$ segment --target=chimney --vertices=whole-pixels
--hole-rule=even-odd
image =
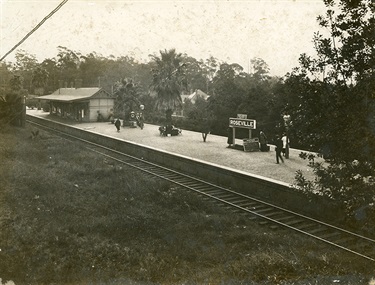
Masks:
[[[81,88],[82,88],[82,79],[75,79],[75,87],[76,89]]]

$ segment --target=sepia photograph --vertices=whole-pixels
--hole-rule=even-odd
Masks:
[[[0,285],[301,285],[375,285],[375,0],[44,0],[0,0]]]

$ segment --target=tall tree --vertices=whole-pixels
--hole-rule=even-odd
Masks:
[[[47,70],[40,66],[39,66],[33,70],[32,77],[32,84],[34,88],[34,93],[39,95],[43,95],[45,86],[46,86],[49,75],[47,71]]]
[[[302,67],[319,78],[323,75],[323,80],[339,85],[344,85],[353,84],[365,78],[374,74],[375,59],[374,55],[375,51],[375,20],[374,16],[375,12],[375,6],[372,0],[357,0],[353,1],[341,0],[337,1],[333,0],[324,0],[327,10],[326,15],[317,17],[320,26],[328,31],[328,35],[326,36],[319,32],[315,32],[313,40],[319,58],[313,58],[303,53],[301,59]]]
[[[212,56],[205,60],[206,61],[201,61],[201,65],[205,75],[206,79],[206,93],[209,94],[214,94],[213,81],[217,71],[219,70],[220,66],[223,62],[220,61]]]
[[[82,81],[84,87],[91,87],[100,85],[101,88],[104,82],[103,81],[104,77],[103,77],[105,69],[106,62],[107,60],[102,56],[94,52],[88,53],[90,54],[80,56],[80,60],[79,71],[78,75]]]
[[[375,62],[375,7],[371,0],[341,1],[324,0],[327,10],[325,16],[318,17],[320,26],[328,30],[329,36],[324,36],[319,33],[315,33],[314,42],[318,57],[313,59],[305,54],[300,56],[301,68],[294,71],[289,77],[289,83],[295,83],[297,79],[304,82],[303,88],[295,89],[295,92],[299,90],[297,106],[290,109],[293,121],[293,128],[305,130],[301,135],[301,140],[308,138],[310,141],[305,140],[305,145],[313,145],[324,154],[330,156],[329,165],[324,165],[316,162],[313,156],[309,156],[312,167],[317,175],[317,179],[313,182],[308,182],[299,174],[298,179],[298,187],[310,191],[316,191],[342,204],[348,212],[349,216],[353,217],[358,209],[367,208],[375,218],[375,210],[373,203],[375,192],[375,185],[372,181],[375,177],[375,134],[374,130],[375,98],[374,70]],[[312,80],[307,77],[313,75]],[[306,124],[311,127],[306,129]]]
[[[65,47],[59,46],[58,49],[59,51],[57,55],[57,66],[60,72],[59,79],[63,82],[66,87],[72,87],[72,85],[74,85],[75,80],[79,78],[79,67],[81,62],[80,53],[73,51]]]
[[[23,78],[22,83],[23,81],[23,88],[27,89],[30,92],[32,92],[32,74],[33,70],[37,67],[38,63],[38,62],[35,56],[23,50],[18,50],[15,55],[16,61],[12,66],[12,70],[15,74],[19,75]]]
[[[186,79],[186,83],[189,94],[193,92],[197,89],[207,92],[207,78],[201,62],[192,57],[185,55],[183,56],[183,61],[186,65],[185,71]]]
[[[208,108],[213,115],[217,123],[213,128],[213,133],[225,135],[227,128],[229,117],[235,117],[238,111],[238,106],[240,106],[242,102],[242,97],[245,92],[244,90],[238,82],[239,77],[242,76],[243,68],[237,64],[222,63],[216,73],[212,81],[213,94],[208,101],[209,105]]]
[[[45,89],[45,93],[49,94],[50,93],[58,89],[59,87],[60,71],[58,67],[56,59],[52,58],[46,58],[40,65],[40,67],[45,70],[48,74],[47,83],[46,81]]]
[[[362,140],[355,140],[355,146],[345,140],[347,136],[358,137],[370,137],[374,135],[368,123],[374,108],[374,91],[371,84],[365,83],[374,81],[375,51],[375,20],[374,16],[375,8],[371,0],[353,1],[338,1],[326,0],[327,12],[325,16],[318,17],[319,24],[324,28],[328,28],[330,36],[324,37],[319,33],[315,33],[314,42],[318,55],[316,59],[303,54],[300,59],[302,68],[298,77],[312,75],[316,78],[323,78],[322,82],[316,79],[306,85],[298,100],[300,108],[296,109],[298,113],[295,118],[295,123],[302,125],[308,121],[315,120],[309,110],[317,109],[324,114],[325,123],[318,128],[312,129],[317,135],[312,136],[312,145],[323,147],[328,142],[332,145],[331,150],[333,156],[339,160],[357,159],[361,157],[366,157],[370,154],[362,151],[370,147]],[[357,86],[368,86],[363,90],[359,91]],[[297,77],[292,74],[290,78]]]
[[[156,108],[160,110],[164,110],[166,115],[167,124],[171,124],[173,111],[177,108],[181,108],[182,104],[181,95],[181,91],[186,89],[186,80],[184,70],[184,66],[182,54],[176,52],[175,48],[168,50],[160,51],[160,57],[153,55],[151,56],[152,62],[152,70],[153,80],[151,86],[152,90],[156,92],[157,99]]]
[[[269,68],[267,64],[263,59],[259,58],[254,58],[250,60],[250,62],[252,65],[253,71],[252,75],[256,81],[263,81],[268,79],[270,78],[269,73]]]
[[[10,62],[9,64],[1,62],[0,63],[0,97],[3,96],[5,96],[6,93],[10,88],[9,82],[12,76],[12,74],[10,70]]]

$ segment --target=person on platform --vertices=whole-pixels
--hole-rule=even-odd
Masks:
[[[232,147],[233,143],[233,129],[230,127],[228,127],[227,132],[228,137],[227,141],[228,145],[228,148]]]
[[[117,130],[117,132],[120,132],[121,122],[118,118],[115,122],[115,126]]]
[[[279,164],[279,160],[280,158],[283,163],[284,163],[284,161],[281,155],[281,154],[283,147],[283,142],[281,138],[280,140],[280,136],[277,135],[276,138],[275,146],[277,147],[275,148],[276,154],[276,163]]]
[[[260,150],[263,151],[268,151],[267,144],[267,138],[263,131],[261,129],[259,136]]]
[[[283,143],[282,152],[284,157],[286,155],[286,151],[287,145],[291,144],[290,143],[289,138],[288,139],[285,133],[284,133],[281,139]]]

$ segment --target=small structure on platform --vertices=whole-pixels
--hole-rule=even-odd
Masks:
[[[244,132],[242,132],[242,136],[240,139],[242,140],[242,144],[241,148],[243,148],[243,150],[247,152],[254,151],[259,151],[259,139],[257,138],[252,138],[252,130],[256,129],[256,120],[251,119],[247,119],[247,115],[245,114],[237,114],[237,118],[229,118],[229,128],[232,130],[230,135],[232,136],[232,143],[235,149],[236,147],[237,149],[235,139],[236,141],[236,129],[241,129],[241,130],[245,129],[245,131],[248,130],[248,132],[245,137]]]
[[[104,121],[108,120],[113,112],[115,98],[103,89],[98,87],[94,87],[90,88],[60,88],[50,95],[41,96],[36,99],[45,100],[50,104],[50,114],[54,114],[63,117],[85,122],[100,121]]]

